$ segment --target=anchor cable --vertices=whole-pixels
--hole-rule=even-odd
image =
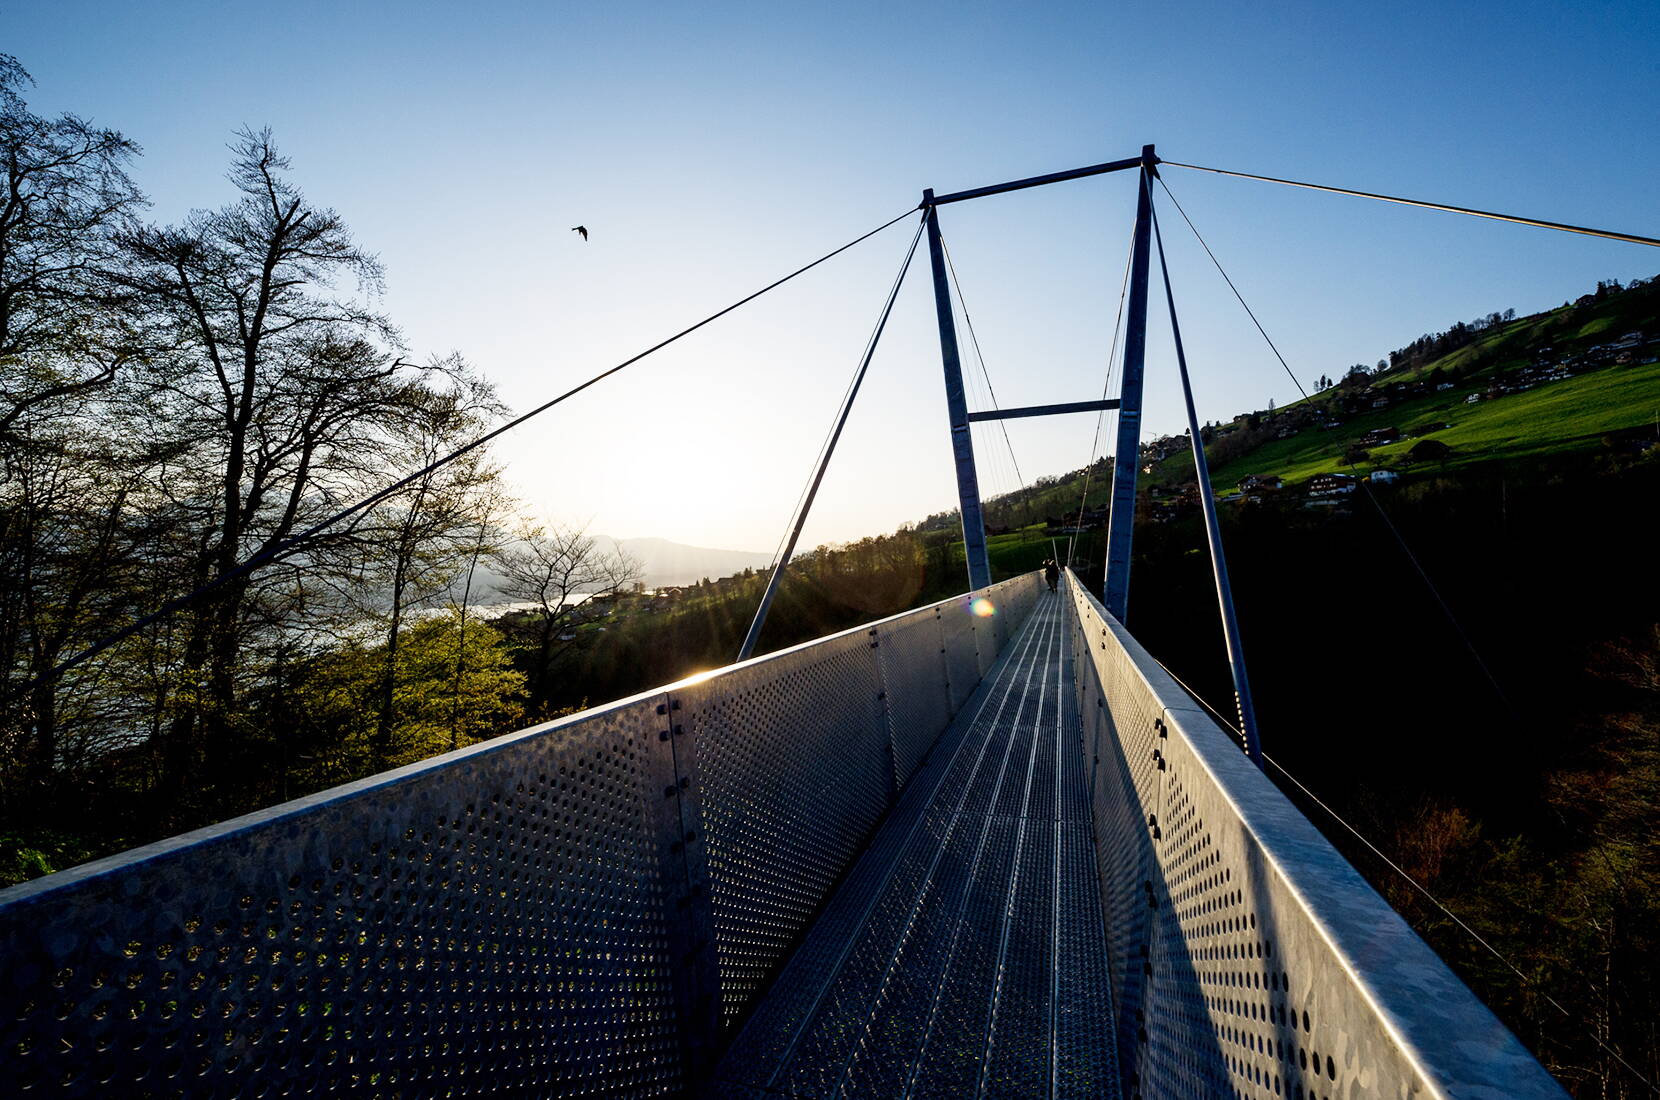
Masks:
[[[227,572],[166,603],[150,613],[70,657],[25,685],[25,692],[54,679],[114,645],[168,617],[206,595],[299,548],[329,528],[380,503],[416,481],[471,452],[589,388],[893,226],[914,213],[914,207],[680,331],[490,431],[293,536],[264,549]]]
[[[952,283],[963,311],[965,323],[986,385],[993,411],[999,411],[999,407],[969,312],[968,306],[952,262],[950,250],[942,234],[941,239],[942,249]],[[1025,483],[1007,431],[1006,420],[998,420],[1019,487],[1023,487]]]
[[[1119,352],[1119,337],[1121,333],[1128,283],[1134,256],[1135,224],[1133,220],[1123,277],[1114,330],[1109,349],[1106,374],[1103,382],[1102,401],[1108,400]],[[1074,524],[1074,533],[1070,535],[1066,557],[1066,568],[1071,568],[1078,529],[1082,526],[1083,516],[1087,506],[1087,497],[1093,475],[1093,468],[1098,457],[1102,430],[1107,413],[1104,409],[1098,412],[1089,461],[1086,465],[1084,482],[1077,518]]]
[[[1361,488],[1491,685],[1502,704],[1520,719],[1521,713],[1509,697],[1472,639],[1376,496],[1365,481],[1360,481]],[[1312,399],[1189,217],[1161,177],[1160,182],[1169,197],[1304,399]],[[1420,891],[1527,983],[1527,977],[1385,856],[1334,811],[1321,802],[1276,761],[1264,753],[1264,758],[1301,789],[1322,808]],[[1592,1034],[1591,1038],[1655,1093],[1660,1093],[1660,1087],[1641,1074],[1600,1038]],[[1233,725],[1171,672],[1172,678],[1228,728],[1234,729]],[[1541,995],[1565,1015],[1572,1015],[1548,994]],[[1610,862],[1609,869],[1617,879],[1625,879]]]
[[[1660,247],[1660,239],[1639,235],[1579,226],[1446,204],[1267,176],[1188,164],[1161,159],[1158,164],[1216,174],[1273,183],[1300,188],[1371,199],[1391,203],[1466,215],[1476,217],[1643,245]]]
[[[740,662],[748,659],[754,651],[772,603],[825,474],[837,443],[852,411],[853,405],[896,301],[927,223],[924,217],[919,224],[875,326],[868,339],[858,367],[847,390],[832,429],[815,462],[815,470],[798,505],[782,552],[777,558],[756,612],[737,657]]]
[[[1366,481],[1357,479],[1362,491],[1418,574],[1477,665],[1505,706],[1513,711],[1517,710],[1496,675],[1451,607]],[[1164,190],[1235,296],[1305,401],[1312,402],[1311,397],[1215,255],[1166,183],[1161,179]]]

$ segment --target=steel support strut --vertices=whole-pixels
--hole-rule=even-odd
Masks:
[[[1095,400],[1089,401],[1000,409],[968,413],[968,420],[972,423],[1008,419],[1090,412],[1110,411],[1118,408],[1117,400]]]
[[[826,442],[807,492],[799,507],[785,545],[774,566],[756,613],[738,654],[738,661],[747,660],[753,653],[784,574],[848,418],[913,259],[923,228],[920,224],[912,239],[899,273],[886,300],[877,325],[866,347],[863,358],[847,393],[832,432]]]
[[[1151,184],[1157,161],[1152,144],[1143,147],[1134,237],[1122,380],[1119,404],[1103,600],[1104,608],[1122,623],[1126,615],[1131,558],[1141,426],[1141,412],[1145,354],[1148,286]]]
[[[953,312],[933,191],[924,190],[922,206],[926,209],[926,224],[934,286],[948,411],[970,590],[986,589],[991,582],[983,518]]]
[[[1178,368],[1183,392],[1197,482],[1222,622],[1227,653],[1236,695],[1236,706],[1247,753],[1258,768],[1262,766],[1260,741],[1233,596],[1200,425],[1198,421],[1162,240],[1155,220],[1154,225]]]

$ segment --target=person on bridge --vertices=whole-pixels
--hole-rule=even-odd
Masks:
[[[1044,563],[1043,569],[1045,578],[1052,592],[1056,591],[1060,572],[1059,568],[1054,559],[1047,559]]]

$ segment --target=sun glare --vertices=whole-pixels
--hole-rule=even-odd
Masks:
[[[989,598],[982,596],[974,599],[970,605],[971,612],[977,617],[985,618],[993,616],[996,612],[995,606]]]

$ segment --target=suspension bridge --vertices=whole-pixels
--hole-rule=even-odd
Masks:
[[[1066,1097],[1527,1100],[1565,1095],[1553,1079],[1266,777],[1214,503],[1201,493],[1239,715],[1237,736],[1173,679],[1126,630],[1150,268],[1163,258],[1152,194],[1161,162],[1150,145],[1134,158],[943,195],[925,192],[910,249],[810,480],[738,663],[677,683],[0,892],[0,1050],[8,1092],[23,1096],[243,1097],[384,1096]],[[927,237],[968,573],[964,595],[775,653],[750,655],[911,260]],[[971,414],[967,409],[938,211],[949,204],[1123,170],[1140,175],[1117,396]],[[1118,414],[1104,591],[1097,598],[1067,569],[1053,590],[1038,573],[992,583],[969,425],[980,420],[1110,411]],[[1654,245],[1648,238],[1359,192],[1346,193]],[[1201,487],[1209,485],[1168,276],[1165,282]],[[637,361],[644,352],[449,455],[447,462]],[[396,492],[402,481],[297,537],[300,541]],[[770,286],[657,346],[662,347],[767,291]],[[781,285],[886,226],[771,284]]]

